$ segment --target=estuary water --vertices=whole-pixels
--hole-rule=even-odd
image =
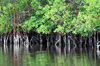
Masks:
[[[100,58],[99,54],[100,56],[99,50],[98,53],[96,49],[95,51],[92,49],[83,49],[80,51],[79,49],[73,50],[69,51],[71,52],[66,52],[66,53],[62,51],[61,52],[60,54],[56,49],[55,51],[55,47],[52,47],[48,49],[45,49],[39,50],[39,47],[34,47],[34,49],[30,49],[24,46],[15,45],[15,46],[12,45],[8,46],[10,45],[6,45],[4,46],[0,45],[0,66],[100,66]]]

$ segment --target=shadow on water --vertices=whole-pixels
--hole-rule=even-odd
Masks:
[[[100,65],[99,60],[100,62],[100,53],[97,49],[97,51],[90,48],[85,50],[86,49],[82,49],[80,52],[79,49],[75,49],[75,48],[70,50],[70,52],[66,52],[66,54],[64,49],[66,48],[60,49],[63,51],[59,52],[59,48],[56,46],[57,47],[53,46],[49,47],[50,48],[43,50],[45,49],[40,50],[40,46],[38,45],[33,46],[33,48],[28,47],[30,48],[28,48],[25,46],[17,44],[12,45],[14,44],[10,45],[0,45],[0,66],[98,66]]]

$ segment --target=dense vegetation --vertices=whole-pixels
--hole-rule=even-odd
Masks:
[[[82,48],[86,50],[87,48],[91,50],[92,53],[92,49],[97,49],[99,52],[100,48],[100,25],[100,0],[0,0],[0,46],[1,44],[4,48],[8,48],[6,46],[10,45],[14,45],[14,49],[13,47],[15,54],[19,53],[20,55],[19,50],[20,47],[21,49],[21,45],[29,50],[30,50],[34,51],[38,49],[40,50],[49,49],[51,50],[53,46],[55,49],[60,55],[64,50],[64,53],[74,51],[78,48],[78,51],[82,52]],[[92,64],[88,63],[88,62],[87,58],[82,57],[82,59],[72,56],[71,59],[65,60],[64,57],[60,58],[56,56],[56,58],[57,60],[54,60],[55,63],[55,61],[59,64],[63,63],[62,61],[68,62],[68,66],[72,65],[79,66],[81,62],[85,62],[80,65],[90,66]],[[42,60],[43,61],[45,61],[49,62],[50,60],[48,55],[48,60],[47,59],[43,59],[45,57],[47,57],[46,55],[42,55],[44,56],[42,57],[41,54],[38,54],[35,59],[36,59],[36,63],[38,60],[41,61],[40,56],[41,56]],[[40,64],[46,66],[46,64],[41,62],[41,63]],[[30,60],[31,58],[29,55],[28,59]],[[69,63],[73,60],[72,64]],[[29,62],[28,62],[24,64],[31,63]],[[2,59],[2,54],[0,59]],[[16,51],[18,51],[19,52],[15,52]],[[55,65],[57,65],[56,62]],[[13,46],[8,46],[11,47]],[[5,60],[1,61],[2,62]],[[15,57],[17,57],[16,55]],[[33,61],[35,61],[34,59]],[[59,61],[57,61],[58,59]],[[65,64],[64,66],[66,66]],[[37,49],[34,49],[35,48]],[[19,58],[19,55],[18,56]]]
[[[34,47],[34,44],[40,44],[41,46],[46,43],[45,47],[46,46],[48,47],[51,45],[55,45],[56,48],[61,49],[61,48],[64,43],[64,49],[70,51],[71,46],[75,48],[78,46],[81,48],[83,46],[87,47],[88,46],[93,47],[91,46],[96,47],[97,44],[99,44],[99,39],[100,39],[99,35],[100,29],[100,0],[13,0],[0,0],[0,42],[2,42],[5,44],[8,42],[10,42],[10,44],[14,43],[15,44],[23,44],[27,45],[28,48],[30,45]]]
[[[19,0],[15,1],[5,0],[1,0],[0,3],[1,3],[0,8],[0,34],[2,34],[7,33],[12,31],[16,33],[17,32],[23,31],[24,32],[28,32],[29,30],[34,31],[39,33],[48,34],[53,33],[66,34],[70,32],[72,32],[74,34],[81,34],[83,36],[87,36],[91,34],[92,34],[97,31],[98,33],[100,30],[100,0]]]

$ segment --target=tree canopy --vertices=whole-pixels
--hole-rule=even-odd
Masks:
[[[38,33],[48,34],[52,33],[65,34],[71,32],[74,34],[81,34],[83,36],[87,36],[91,34],[92,34],[97,31],[98,33],[100,30],[100,0],[14,0],[16,1],[8,0],[0,0],[0,30],[0,34],[9,33],[7,32],[13,31],[13,27],[17,28],[19,25],[19,31],[23,31],[28,32],[28,30],[30,30],[34,31]],[[17,24],[17,16],[19,16],[19,24]],[[14,22],[15,20],[15,24],[14,26]],[[17,13],[19,14],[16,14]]]

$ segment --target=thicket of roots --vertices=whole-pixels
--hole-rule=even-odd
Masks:
[[[39,50],[46,49],[50,49],[50,47],[55,47],[55,50],[57,50],[57,53],[62,53],[60,52],[64,51],[64,53],[69,52],[72,50],[70,49],[76,50],[77,47],[78,49],[82,50],[82,48],[87,49],[87,47],[92,48],[90,49],[95,49],[97,48],[98,50],[99,46],[99,44],[100,36],[99,38],[100,33],[94,33],[94,35],[92,36],[87,37],[83,37],[80,35],[75,35],[71,33],[65,34],[67,35],[57,34],[52,34],[54,33],[46,35],[44,34],[40,34],[33,32],[29,32],[31,33],[17,34],[16,35],[10,34],[0,35],[0,44],[5,45],[13,45],[17,46],[15,45],[19,46],[21,45],[26,47],[28,48],[32,48],[30,49],[37,50],[33,48],[36,48],[36,46],[40,46],[40,48],[37,47],[37,49],[41,49]]]

